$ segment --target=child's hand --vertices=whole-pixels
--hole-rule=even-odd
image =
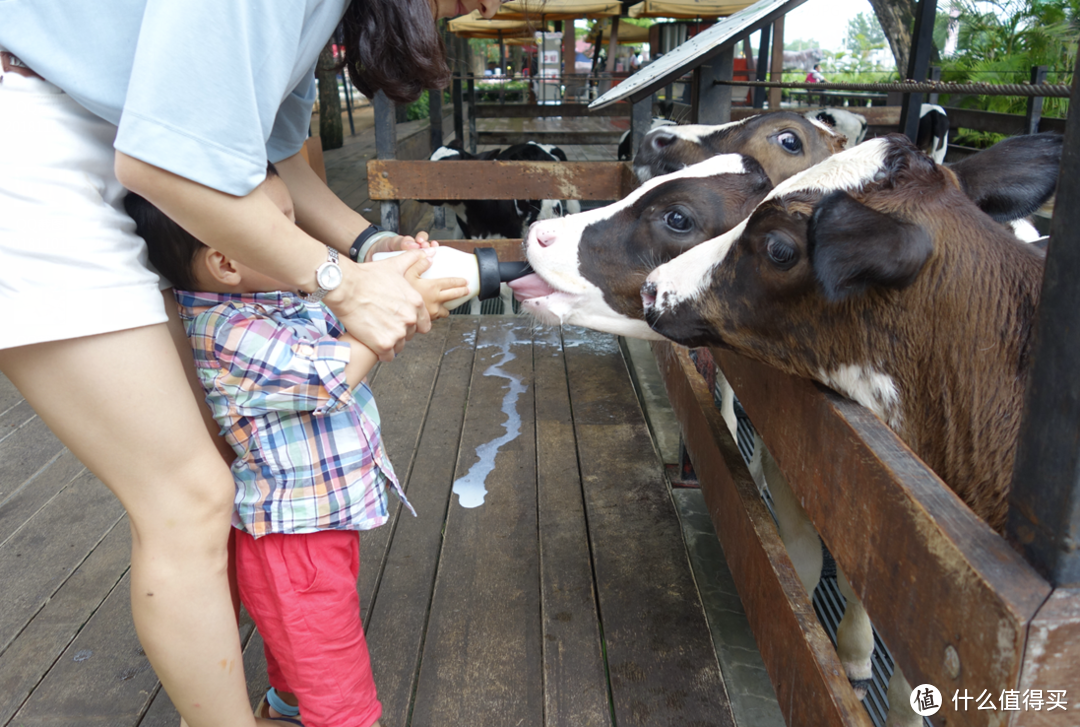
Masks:
[[[377,241],[368,252],[364,262],[370,262],[374,253],[381,253],[403,251],[417,249],[438,247],[438,242],[429,240],[427,231],[420,231],[414,236],[388,236]]]
[[[422,297],[430,317],[434,320],[448,316],[450,311],[443,304],[469,294],[468,281],[462,278],[456,277],[424,279],[419,276],[429,267],[418,264],[409,268],[405,274],[405,279]]]

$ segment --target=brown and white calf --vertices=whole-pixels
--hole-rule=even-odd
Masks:
[[[1061,139],[1040,135],[1015,138],[1003,152],[1015,165],[977,159],[951,169],[936,164],[900,135],[870,140],[778,185],[743,224],[655,269],[641,291],[646,318],[657,333],[689,346],[724,346],[788,372],[822,382],[874,411],[990,526],[1000,531],[1004,524],[1035,310],[1044,266],[1041,252],[1019,241],[983,210],[1003,219],[1037,207],[1053,192]],[[905,705],[906,683],[898,672],[889,692]],[[891,723],[918,723],[912,713]]]
[[[719,125],[689,125],[665,126],[651,130],[643,138],[633,162],[636,176],[642,181],[677,171],[719,154],[738,153],[753,157],[759,162],[774,185],[842,150],[845,144],[845,137],[829,126],[790,111],[759,114],[736,122]]]
[[[756,160],[739,154],[723,154],[667,176],[648,181],[622,200],[606,207],[533,224],[525,241],[527,257],[536,273],[509,283],[523,309],[545,322],[571,324],[638,338],[659,338],[644,321],[639,292],[647,274],[660,264],[699,244],[732,228],[748,215],[773,186]]]

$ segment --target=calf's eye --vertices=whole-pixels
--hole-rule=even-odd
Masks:
[[[777,137],[777,141],[783,149],[791,153],[799,153],[802,149],[802,142],[796,134],[790,131],[780,133]]]
[[[693,225],[691,217],[679,209],[674,209],[667,212],[664,217],[665,224],[674,230],[681,232],[685,232],[691,229]]]
[[[776,235],[770,234],[767,239],[766,249],[766,253],[770,261],[778,268],[782,270],[787,270],[794,266],[798,258],[798,252],[789,240]]]

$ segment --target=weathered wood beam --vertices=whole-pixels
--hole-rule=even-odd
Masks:
[[[478,144],[483,145],[502,145],[524,143],[528,141],[533,141],[544,144],[569,145],[617,144],[623,132],[617,131],[532,131],[526,132],[504,131],[481,131],[478,135]]]
[[[636,185],[632,170],[626,162],[514,162],[492,161],[394,161],[372,160],[368,162],[368,194],[372,200],[418,199],[423,200],[506,199],[543,199],[618,200],[626,196]]]
[[[957,689],[976,693],[1017,688],[1030,625],[1052,588],[1012,547],[985,524],[874,415],[861,406],[809,381],[782,373],[727,351],[713,349],[714,357],[791,485],[792,489],[865,606],[881,636],[913,685],[928,682],[950,695]],[[955,713],[956,725],[985,725],[985,717],[975,710]]]
[[[599,109],[590,111],[587,104],[575,103],[568,103],[551,105],[541,104],[508,103],[503,105],[487,104],[477,104],[475,110],[477,118],[535,118],[558,117],[625,117],[631,115],[630,104],[624,103],[616,104]]]

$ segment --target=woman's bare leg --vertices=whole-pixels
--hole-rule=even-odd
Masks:
[[[229,583],[226,549],[235,486],[213,438],[208,435],[202,408],[194,396],[175,344],[176,323],[1,350],[0,367],[61,441],[110,488],[128,512],[133,536],[131,579],[132,612],[141,643],[175,705],[191,727],[250,727],[255,724],[248,699]]]

